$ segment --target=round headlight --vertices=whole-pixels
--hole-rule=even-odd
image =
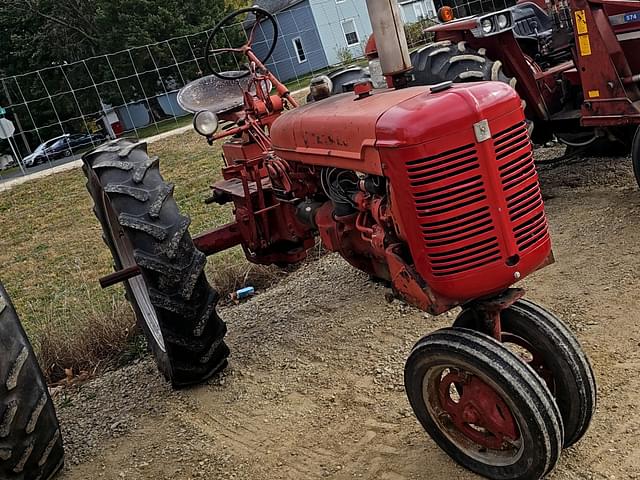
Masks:
[[[497,23],[499,28],[502,29],[506,28],[508,25],[508,19],[506,15],[502,14],[499,14],[497,18]]]
[[[199,135],[208,136],[212,135],[218,130],[218,118],[216,114],[212,112],[206,110],[196,113],[193,122],[194,128]]]
[[[491,33],[493,29],[493,23],[491,19],[487,18],[483,19],[481,23],[481,27],[484,33]]]

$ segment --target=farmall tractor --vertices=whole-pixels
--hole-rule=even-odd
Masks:
[[[562,450],[578,441],[586,432],[595,409],[596,391],[592,370],[574,335],[555,315],[523,297],[524,291],[511,285],[553,261],[549,233],[521,100],[510,86],[496,82],[408,87],[406,80],[411,65],[396,0],[370,0],[367,5],[381,51],[381,66],[396,87],[375,91],[367,81],[356,85],[354,91],[300,107],[287,89],[265,66],[279,34],[276,20],[265,11],[254,7],[237,11],[217,24],[208,40],[207,55],[213,74],[186,86],[180,94],[182,107],[195,112],[194,127],[210,143],[221,140],[225,166],[207,202],[232,205],[236,221],[193,237],[188,234],[189,218],[180,213],[172,195],[175,186],[161,179],[157,158],[148,157],[145,144],[123,139],[106,144],[84,157],[84,168],[97,215],[118,271],[102,279],[103,287],[122,281],[162,373],[177,387],[201,382],[225,367],[229,351],[224,342],[226,327],[216,313],[217,294],[204,276],[205,257],[240,244],[251,263],[285,265],[302,261],[319,236],[327,250],[337,252],[354,267],[388,283],[399,299],[435,316],[461,305],[462,311],[453,326],[426,335],[413,347],[405,366],[405,385],[410,404],[424,429],[453,459],[474,472],[495,479],[541,478],[552,470]],[[258,28],[273,33],[267,54],[259,58],[251,46]],[[218,44],[232,25],[241,25],[248,33],[245,45]],[[238,71],[219,70],[225,56],[238,58]]]
[[[553,137],[572,148],[588,147],[592,151],[627,154],[631,151],[636,179],[640,185],[640,106],[640,2],[636,0],[545,0],[521,0],[514,8],[486,15],[454,19],[451,7],[443,7],[439,13],[442,23],[427,30],[435,34],[435,42],[413,53],[414,83],[425,85],[450,80],[456,82],[494,80],[511,83],[526,103],[526,113],[535,143],[545,142]]]

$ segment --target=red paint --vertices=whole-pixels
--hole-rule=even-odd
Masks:
[[[371,91],[369,85],[360,85],[355,94],[338,95],[286,112],[284,101],[295,108],[286,90],[268,71],[253,74],[252,85],[272,80],[279,95],[269,96],[259,87],[245,93],[244,108],[224,116],[237,125],[211,138],[231,137],[223,146],[225,161],[222,180],[213,185],[212,201],[233,204],[235,222],[197,237],[196,244],[207,254],[240,243],[250,262],[288,264],[302,260],[319,235],[325,248],[339,253],[355,267],[390,282],[396,295],[434,315],[481,297],[500,294],[519,279],[548,263],[552,257],[547,226],[520,99],[510,87],[500,83],[480,83],[457,85],[435,94],[427,87]],[[326,177],[335,169],[350,175],[351,190],[340,201],[327,195]],[[476,139],[474,125],[484,121],[492,134],[481,142]],[[367,182],[348,171],[377,177],[369,192]],[[252,60],[256,60],[250,49],[244,53]]]
[[[530,118],[541,121],[553,120],[553,115],[566,109],[564,94],[560,84],[564,81],[581,86],[584,99],[581,109],[580,124],[586,127],[640,124],[640,90],[637,82],[630,81],[631,76],[640,73],[640,57],[636,54],[640,46],[640,38],[619,40],[616,35],[640,32],[640,21],[612,26],[608,16],[640,11],[638,1],[624,0],[569,0],[572,15],[579,10],[585,11],[591,54],[582,56],[579,48],[572,47],[573,62],[543,70],[524,54],[511,31],[488,37],[475,38],[471,32],[476,26],[476,20],[472,18],[449,22],[431,27],[427,31],[435,33],[437,41],[449,40],[455,42],[465,40],[474,49],[486,48],[489,58],[501,61],[507,73],[518,80],[517,91],[526,100]],[[580,45],[580,33],[574,28],[574,45]],[[547,7],[544,1],[539,0],[535,2],[546,11]]]
[[[513,442],[519,439],[520,435],[517,425],[508,406],[496,391],[478,377],[470,373],[464,372],[450,372],[440,382],[438,390],[440,405],[449,416],[451,421],[456,428],[475,443],[490,449],[498,450],[506,448]],[[452,392],[456,392],[457,397],[452,399]]]

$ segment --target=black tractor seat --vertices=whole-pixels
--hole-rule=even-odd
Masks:
[[[529,38],[533,39],[550,36],[552,32],[552,23],[551,19],[544,10],[540,8],[537,4],[528,2],[516,5],[512,9],[514,24],[514,33],[517,38]]]

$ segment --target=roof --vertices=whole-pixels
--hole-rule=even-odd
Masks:
[[[255,5],[267,11],[272,14],[276,14],[304,1],[305,0],[255,0],[254,5]]]

